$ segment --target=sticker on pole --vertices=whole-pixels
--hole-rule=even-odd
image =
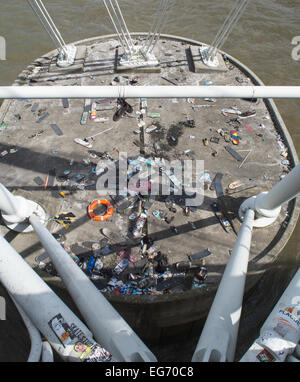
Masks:
[[[284,337],[289,333],[297,332],[300,328],[299,311],[297,313],[293,307],[287,307],[284,309],[280,309],[276,317],[273,319],[276,323],[276,325],[273,329],[282,337]]]
[[[49,321],[48,324],[59,340],[64,347],[67,345],[71,344],[72,341],[75,337],[70,327],[65,320],[61,314],[58,314]]]
[[[75,357],[80,359],[83,362],[107,362],[111,361],[112,357],[112,355],[105,349],[100,345],[96,343],[93,344],[95,345],[90,346],[79,341],[74,344],[72,353]]]

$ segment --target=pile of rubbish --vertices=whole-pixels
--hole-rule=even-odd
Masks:
[[[113,243],[112,239],[104,239],[99,243],[93,243],[90,250],[78,245],[67,247],[62,244],[64,248],[74,261],[93,282],[101,292],[110,292],[115,294],[134,295],[160,295],[186,291],[186,290],[204,287],[206,286],[207,272],[206,263],[204,257],[211,255],[211,252],[207,249],[190,256],[189,261],[185,261],[169,264],[167,257],[159,251],[159,247],[155,246],[151,240],[144,237],[139,243],[140,247],[138,260],[133,256],[130,255],[130,247],[125,247],[116,251],[118,263],[113,269],[105,266],[105,258],[113,253],[116,247]],[[40,268],[54,276],[59,276],[51,262],[46,263],[40,259]],[[114,237],[114,234],[108,229],[102,229],[103,233],[109,237]],[[83,255],[77,254],[78,250],[87,250]]]

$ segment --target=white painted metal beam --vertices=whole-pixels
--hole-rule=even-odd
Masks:
[[[10,296],[20,314],[27,329],[30,339],[31,343],[31,347],[27,362],[39,362],[41,357],[42,347],[42,341],[40,333],[38,329],[34,326],[32,322],[27,315],[20,306],[15,300],[11,294],[10,295]]]
[[[9,86],[2,86],[0,89],[0,99],[16,99],[20,98],[39,99],[54,99],[67,98],[71,99],[90,98],[117,98],[121,95],[125,98],[251,98],[300,98],[300,86]]]
[[[239,211],[240,217],[242,218],[244,213],[250,208],[256,212],[256,218],[254,224],[255,227],[265,227],[273,223],[277,218],[280,212],[282,204],[286,203],[300,194],[300,163],[294,169],[279,182],[268,192],[263,192],[256,196],[251,197],[245,200],[241,205]]]
[[[120,360],[124,362],[153,362],[157,359],[148,348],[130,327],[117,311],[102,294],[51,234],[42,224],[36,216],[32,215],[29,220],[58,272],[75,303],[79,309],[87,324],[94,334],[96,339],[107,349]]]
[[[260,335],[240,360],[240,362],[258,362],[268,358],[269,361],[282,362],[286,361],[291,362],[299,362],[296,357],[300,355],[298,343],[300,339],[300,268],[299,268],[263,325],[260,331]]]
[[[92,346],[96,344],[90,331],[65,304],[36,273],[4,238],[0,235],[0,281],[17,304],[26,314],[35,327],[40,331],[52,346],[65,361],[81,361],[81,353],[74,352],[74,346],[79,340],[79,332],[82,341],[87,341]]]
[[[235,351],[243,298],[244,290],[249,258],[249,254],[251,243],[252,231],[254,219],[254,211],[249,209],[246,213],[244,221],[239,232],[238,237],[220,283],[215,297],[194,353],[192,360],[194,362],[233,362]]]

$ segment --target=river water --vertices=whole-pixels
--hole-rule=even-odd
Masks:
[[[293,55],[293,49],[297,47],[291,41],[298,35],[300,45],[300,0],[252,0],[249,6],[222,49],[241,61],[256,73],[266,85],[300,85],[300,48],[298,51],[299,59],[297,62],[297,52]],[[0,35],[6,39],[6,61],[0,61],[0,86],[11,84],[22,69],[38,57],[53,49],[52,43],[33,14],[25,0],[11,0],[0,2]],[[257,334],[258,330],[299,265],[300,227],[299,223],[293,235],[276,264],[264,277],[253,293],[247,297],[243,311],[237,355],[241,355]],[[218,30],[235,1],[231,0],[177,0],[163,32],[185,37],[208,43],[212,42]],[[43,1],[67,43],[94,36],[115,33],[101,0],[54,0]],[[130,32],[148,32],[160,0],[119,0],[119,2]],[[299,124],[300,100],[277,100],[276,103],[294,142],[299,156],[300,150],[300,128]]]

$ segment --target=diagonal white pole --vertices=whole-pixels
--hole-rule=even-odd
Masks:
[[[96,344],[90,331],[65,304],[36,273],[4,238],[0,235],[0,281],[17,304],[26,314],[35,327],[39,330],[52,346],[65,361],[80,361],[80,353],[73,352],[75,343],[79,341],[78,333],[80,333],[81,339],[92,345]]]
[[[192,360],[194,362],[232,362],[234,358],[241,311],[248,264],[254,218],[254,211],[249,209],[246,214],[228,263],[226,267],[213,302],[197,345]]]
[[[39,362],[40,360],[41,355],[42,351],[42,341],[40,333],[36,327],[34,326],[32,322],[27,315],[20,306],[15,300],[11,294],[10,295],[10,296],[20,314],[27,329],[30,339],[31,343],[31,347],[27,362]]]
[[[39,238],[63,281],[65,285],[88,325],[94,333],[96,339],[106,348],[119,359],[124,362],[155,362],[156,358],[125,321],[79,267],[50,233],[41,223],[35,215],[32,215],[29,220]]]
[[[300,338],[300,268],[299,268],[263,325],[260,330],[260,335],[240,360],[240,362],[258,362],[266,359],[270,356],[270,361],[282,362],[286,361],[299,362],[300,356],[300,346],[298,345]]]

